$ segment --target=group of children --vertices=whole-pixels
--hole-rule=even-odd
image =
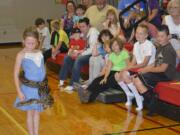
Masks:
[[[112,52],[109,55],[105,73],[93,80],[91,84],[88,87],[84,88],[81,86],[79,86],[78,91],[79,96],[82,103],[85,103],[95,101],[98,95],[102,92],[110,88],[122,89],[125,93],[127,97],[127,101],[125,105],[129,107],[132,103],[132,100],[134,97],[137,103],[137,107],[136,110],[139,111],[143,109],[143,100],[147,101],[149,105],[149,109],[152,111],[155,107],[156,94],[154,94],[153,90],[157,83],[163,81],[169,81],[175,79],[179,79],[179,73],[176,72],[176,53],[169,41],[169,31],[167,26],[163,25],[158,28],[157,39],[158,45],[160,46],[156,47],[147,39],[148,35],[148,29],[146,25],[141,24],[137,27],[135,36],[137,41],[134,45],[133,52],[133,57],[131,61],[128,52],[123,49],[123,45],[122,41],[118,38],[114,38],[111,40],[110,47]]]

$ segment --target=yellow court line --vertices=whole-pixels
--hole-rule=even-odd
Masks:
[[[5,109],[0,106],[0,111],[14,123],[25,135],[28,135],[28,132],[15,120]]]

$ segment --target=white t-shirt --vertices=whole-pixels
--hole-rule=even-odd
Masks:
[[[42,45],[42,49],[43,49],[47,50],[51,48],[50,41],[51,36],[48,28],[46,27],[45,26],[42,30],[38,29],[39,35],[40,33],[40,37],[41,39],[44,35],[45,38]]]
[[[171,16],[172,15],[168,15],[166,16],[165,17],[165,23],[168,27],[170,32],[170,34],[177,34],[180,38],[180,24],[178,25],[175,24]],[[173,47],[176,51],[180,49],[180,41],[175,39],[170,39],[170,41]],[[179,61],[178,57],[177,56],[176,62],[178,65]]]
[[[87,42],[86,46],[87,46],[85,50],[81,55],[88,55],[92,54],[92,51],[94,47],[94,45],[96,45],[99,33],[99,32],[96,28],[92,27],[91,27],[88,32],[86,38]]]
[[[149,61],[148,64],[149,65],[153,63],[154,63],[155,59],[156,49],[154,45],[148,40],[145,41],[145,42],[141,44],[138,42],[137,41],[134,45],[133,51],[133,55],[135,56],[137,64],[139,64],[143,63],[144,60],[146,56],[151,56]]]
[[[168,27],[170,32],[170,34],[178,34],[176,35],[180,36],[180,24],[178,25],[176,25],[173,21],[172,17],[170,15],[166,15],[168,16],[165,16],[165,23]]]

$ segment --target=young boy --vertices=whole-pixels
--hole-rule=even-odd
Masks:
[[[66,60],[67,57],[71,57],[71,58],[73,61],[83,52],[86,45],[86,41],[81,38],[80,37],[81,32],[80,29],[76,28],[74,28],[73,27],[72,34],[69,45],[69,49],[68,54],[64,59],[64,64],[63,64],[59,73],[59,86],[63,86],[64,84],[64,80],[66,80],[68,72],[71,68],[72,65],[71,64],[68,60]],[[71,86],[67,86],[65,89],[66,91],[70,93],[74,91],[71,90],[67,90],[70,89]]]
[[[169,30],[167,26],[165,25],[163,25],[158,28],[157,41],[158,42],[160,46],[157,48],[155,61],[153,64],[143,68],[139,69],[138,72],[139,72],[137,76],[134,80],[135,85],[139,92],[143,95],[144,99],[148,101],[149,105],[150,112],[147,114],[151,115],[155,110],[155,102],[157,97],[153,92],[154,87],[156,86],[158,82],[169,81],[173,79],[176,75],[176,53],[169,41]]]
[[[68,55],[72,57],[74,59],[76,59],[78,56],[79,55],[84,51],[85,45],[86,44],[85,40],[84,40],[79,36],[81,36],[81,32],[79,28],[73,28],[72,33],[71,40],[70,38],[69,48]]]
[[[40,49],[42,50],[44,58],[44,64],[48,58],[51,57],[51,48],[50,41],[51,37],[48,27],[46,27],[44,19],[40,18],[37,18],[35,21],[35,23],[37,30],[39,34],[39,42],[40,40],[39,49]]]
[[[39,38],[40,42],[40,44],[39,48],[43,50],[44,51],[45,51],[51,48],[50,43],[50,33],[48,28],[45,24],[45,23],[44,19],[40,18],[38,18],[35,20],[35,24],[37,28],[38,32],[40,36],[40,40]]]
[[[55,59],[56,55],[61,52],[62,53],[66,53],[68,51],[68,47],[67,45],[69,41],[70,40],[66,38],[68,38],[66,33],[62,30],[61,21],[59,20],[53,20],[51,23],[52,32],[51,35],[51,39],[52,51],[51,49],[52,53],[52,55],[51,53],[53,59]]]
[[[132,99],[135,97],[137,104],[138,108],[137,106],[136,110],[139,111],[143,109],[143,99],[138,92],[136,88],[133,83],[133,77],[135,73],[134,74],[133,69],[143,68],[144,67],[153,63],[154,63],[155,59],[155,55],[156,51],[155,47],[148,39],[147,41],[148,33],[148,29],[147,25],[141,24],[137,27],[135,35],[137,41],[134,45],[133,52],[133,56],[132,60],[129,64],[125,71],[121,72],[116,75],[116,79],[121,87],[125,93],[127,97],[127,101],[125,105],[129,107],[132,103]]]
[[[78,25],[79,20],[83,18],[84,16],[85,10],[86,12],[86,7],[84,5],[80,4],[76,7],[76,15],[73,16],[74,27],[77,27]]]

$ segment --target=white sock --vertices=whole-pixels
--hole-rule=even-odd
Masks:
[[[137,104],[138,108],[135,109],[138,110],[138,111],[142,109],[143,109],[143,98],[142,97],[137,90],[133,83],[130,83],[126,85],[128,85],[128,86],[135,96],[135,97]]]
[[[63,86],[64,84],[64,80],[59,80],[59,86]]]
[[[133,93],[132,94],[127,86],[127,84],[126,84],[122,81],[118,83],[125,93],[127,97],[127,100],[126,105],[131,105],[132,104],[132,100],[134,96]]]

